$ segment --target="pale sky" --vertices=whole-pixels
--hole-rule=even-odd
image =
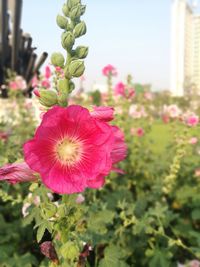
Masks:
[[[101,70],[105,65],[110,64],[114,65],[119,73],[119,77],[114,81],[123,80],[129,72],[133,75],[135,82],[148,83],[152,83],[154,89],[165,89],[169,87],[170,49],[170,18],[171,0],[83,0],[82,2],[87,5],[87,9],[86,13],[83,17],[87,24],[88,31],[86,36],[79,39],[78,45],[89,45],[89,54],[86,60],[86,70],[85,74],[87,82],[89,88],[95,80],[98,83],[102,83],[104,79],[101,74]],[[24,31],[30,33],[33,38],[33,44],[38,47],[38,55],[44,51],[50,54],[53,52],[63,51],[60,42],[60,37],[62,30],[57,27],[55,20],[58,13],[61,13],[62,4],[66,1],[62,0],[24,0],[23,9],[22,26]]]

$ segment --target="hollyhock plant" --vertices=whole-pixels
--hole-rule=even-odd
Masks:
[[[104,178],[112,169],[113,165],[125,158],[126,154],[126,146],[124,143],[123,135],[118,128],[110,125],[106,122],[110,116],[110,111],[107,119],[105,115],[96,117],[89,113],[87,109],[77,105],[73,105],[65,108],[56,106],[49,110],[43,117],[41,124],[38,128],[33,139],[27,142],[24,146],[24,151],[25,159],[30,168],[39,173],[44,184],[53,191],[62,194],[69,194],[81,192],[87,187],[94,188],[102,187],[104,183]]]
[[[108,75],[117,76],[117,72],[115,67],[113,65],[109,64],[105,66],[102,70],[102,74],[105,76],[110,76]]]
[[[12,184],[23,182],[37,181],[37,177],[34,171],[31,170],[28,165],[24,162],[21,163],[18,163],[8,164],[0,168],[0,181],[6,181]]]

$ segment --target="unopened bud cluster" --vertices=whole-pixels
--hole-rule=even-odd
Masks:
[[[84,46],[80,46],[74,47],[76,39],[82,36],[86,33],[86,25],[84,21],[81,21],[81,17],[85,12],[86,6],[81,4],[81,0],[68,0],[63,6],[62,11],[62,15],[58,15],[56,19],[57,25],[65,31],[62,34],[61,41],[62,47],[66,50],[67,54],[67,59],[60,53],[53,53],[51,57],[51,63],[56,67],[61,68],[64,72],[64,77],[57,82],[57,92],[51,92],[47,90],[40,90],[40,94],[39,98],[42,105],[49,107],[56,105],[67,106],[67,99],[69,94],[74,90],[75,86],[71,79],[77,78],[83,75],[85,68],[83,59],[87,58],[88,52],[88,47]]]

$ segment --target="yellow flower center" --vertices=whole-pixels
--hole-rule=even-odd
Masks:
[[[78,141],[74,141],[67,139],[65,139],[59,143],[56,148],[56,151],[59,159],[62,163],[66,164],[71,165],[76,162],[80,159],[81,151],[81,146],[79,142]]]

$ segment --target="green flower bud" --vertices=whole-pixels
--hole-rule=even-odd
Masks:
[[[78,6],[73,7],[70,11],[69,17],[73,20],[77,18],[80,18],[81,14],[81,5],[76,5]]]
[[[64,70],[64,74],[66,79],[71,79],[72,77],[69,71],[69,67],[67,65]]]
[[[56,21],[58,26],[62,29],[66,29],[67,27],[68,22],[66,18],[64,16],[58,15],[57,15]]]
[[[88,47],[82,46],[78,46],[75,51],[76,55],[79,59],[83,59],[87,57],[88,53]]]
[[[73,34],[74,33],[68,32],[66,32],[62,34],[62,45],[64,49],[71,49],[74,44],[75,40],[75,38]]]
[[[39,91],[40,95],[40,96],[39,100],[41,104],[47,107],[50,107],[57,104],[57,95],[54,91],[42,89],[42,90]]]
[[[61,92],[64,93],[62,92],[68,93],[69,87],[69,81],[66,79],[62,79],[58,81],[58,88],[59,92]]]
[[[85,13],[86,9],[86,5],[81,5],[81,16]]]
[[[87,30],[86,25],[84,21],[83,21],[79,23],[75,26],[74,30],[74,34],[76,38],[77,38],[85,34]]]
[[[71,62],[69,66],[69,72],[71,75],[71,76],[75,77],[79,77],[83,74],[85,69],[84,62],[80,60],[75,60]]]
[[[64,59],[63,55],[60,53],[53,53],[51,57],[51,63],[55,66],[63,67],[64,65],[65,60]]]
[[[64,4],[62,10],[63,14],[67,17],[69,16],[69,9],[67,5],[68,4]]]
[[[74,8],[72,7],[79,5],[77,4],[81,4],[81,0],[68,0],[67,5],[69,9]]]
[[[68,103],[67,99],[68,97],[68,93],[62,93],[62,94],[58,96],[58,104],[63,107],[66,107]]]

